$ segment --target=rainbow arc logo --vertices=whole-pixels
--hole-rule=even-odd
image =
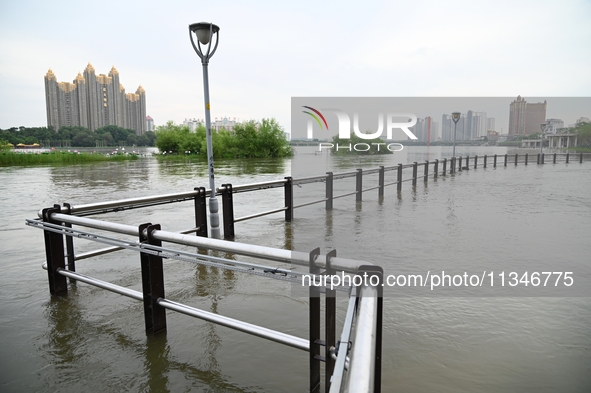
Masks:
[[[328,130],[328,125],[326,120],[322,113],[316,109],[308,106],[303,106],[301,107],[311,110],[309,111],[302,111],[302,112],[307,114],[314,118],[319,125],[322,130],[323,128],[323,123],[325,127],[326,125],[326,130]],[[321,121],[320,119],[322,119],[322,123]]]

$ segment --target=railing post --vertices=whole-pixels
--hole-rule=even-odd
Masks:
[[[504,165],[506,168],[507,164],[508,154],[505,154],[504,157]]]
[[[434,178],[435,180],[438,176],[438,168],[439,160],[437,159],[435,159],[434,168]]]
[[[493,167],[496,168],[497,166],[497,154],[494,155]]]
[[[362,201],[362,177],[363,173],[361,168],[357,169],[356,178],[356,202],[358,202]]]
[[[583,153],[580,153],[580,161],[578,162],[583,163]]]
[[[518,164],[518,154],[515,154],[515,158],[514,163],[516,167]]]
[[[397,173],[397,191],[400,192],[401,192],[402,188],[402,164],[400,163],[398,164]]]
[[[484,168],[488,167],[487,166],[487,155],[484,155],[483,169]]]
[[[526,152],[525,157],[525,165],[528,165],[528,155]]]
[[[469,158],[471,157],[467,156],[466,159],[466,163],[465,165],[466,169],[469,169],[470,164],[469,163]]]
[[[378,179],[378,198],[379,198],[383,197],[384,193],[384,185],[385,171],[385,167],[383,166],[379,166]]]
[[[541,156],[541,164],[544,164],[545,154],[546,153],[542,153]]]
[[[450,168],[449,173],[452,174],[454,173],[455,163],[455,157],[451,157],[450,162]]]
[[[553,155],[553,164],[557,164],[556,163],[557,154],[555,152]]]
[[[58,269],[65,269],[64,243],[62,234],[57,233],[44,230],[44,234],[46,254],[48,278],[51,295],[63,295],[67,294],[67,282],[66,277],[58,273]],[[59,205],[54,205],[54,207],[43,209],[42,213],[43,221],[51,224],[60,225],[63,223],[51,219],[51,214],[56,213],[60,213],[61,209]]]
[[[160,306],[157,302],[159,298],[165,298],[164,288],[163,265],[162,256],[144,253],[140,253],[144,310],[145,324],[146,332],[154,334],[166,330],[166,317],[165,308]],[[159,247],[162,247],[162,242],[152,237],[153,230],[161,230],[160,224],[154,225],[147,223],[139,226],[139,238],[140,242]]]
[[[65,236],[66,248],[67,270],[74,272],[76,271],[75,264],[75,254],[73,240],[73,236]],[[64,203],[63,205],[66,210],[65,214],[71,215],[71,205],[68,203]],[[72,228],[72,224],[68,223],[64,223],[63,225],[69,228]],[[69,283],[74,283],[77,281],[73,278],[69,278]]]
[[[284,185],[284,201],[286,209],[285,212],[285,221],[291,222],[293,218],[293,181],[292,177],[285,177],[286,181]]]
[[[333,208],[333,172],[327,172],[326,183],[326,188],[325,195],[326,199],[325,208],[327,210],[332,210]]]
[[[477,168],[478,155],[475,155],[474,162],[474,169],[478,169]]]
[[[320,303],[320,290],[316,287],[310,284],[309,291],[309,346],[310,350],[309,355],[310,379],[310,393],[320,393],[320,382],[321,378],[320,367],[320,363],[322,358],[320,354],[320,333],[321,327],[320,314],[321,310]],[[316,266],[315,261],[321,251],[317,248],[309,253],[309,270],[310,274],[320,274],[320,269]]]
[[[197,229],[196,235],[202,237],[208,237],[207,218],[206,195],[206,191],[204,187],[195,187],[194,189],[197,193],[194,200],[195,210],[195,225]]]
[[[541,164],[541,155],[539,152],[537,155],[537,163],[538,165]]]
[[[416,187],[417,180],[417,176],[418,164],[419,163],[415,162],[413,164],[412,184],[413,188]]]
[[[327,287],[325,297],[325,379],[325,393],[329,392],[331,378],[334,372],[335,362],[330,353],[331,348],[336,348],[336,290],[332,290]],[[331,267],[330,262],[331,258],[336,257],[336,250],[333,250],[326,255],[326,270],[324,274],[328,277],[336,273]]]
[[[428,182],[429,163],[429,160],[425,160],[424,177],[424,182]]]
[[[223,214],[224,236],[225,239],[231,239],[235,237],[234,217],[233,206],[233,199],[232,184],[221,184],[224,189],[222,192],[222,206]]]
[[[459,156],[458,169],[460,171],[462,171],[462,163],[463,157],[461,156]]]
[[[566,163],[569,163],[569,154],[567,151],[566,156]]]

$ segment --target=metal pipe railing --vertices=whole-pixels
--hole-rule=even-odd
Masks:
[[[232,186],[232,191],[235,193],[249,191],[262,190],[271,188],[275,188],[282,187],[286,182],[285,178],[280,180],[270,181],[265,182],[253,183],[244,185]],[[217,187],[217,191],[220,192],[224,191],[226,188],[225,186]]]
[[[156,302],[163,307],[172,310],[197,318],[259,337],[305,351],[309,351],[309,341],[301,338],[276,331],[242,321],[209,312],[178,303],[167,299],[159,298]]]
[[[249,334],[263,338],[305,351],[309,351],[309,344],[308,340],[252,324],[239,320],[223,316],[175,302],[167,299],[160,298],[156,301],[162,307],[217,324]],[[58,273],[67,277],[123,295],[141,301],[144,299],[142,292],[120,286],[60,268]]]
[[[355,310],[358,298],[353,293],[350,297],[344,323],[342,329],[341,338],[336,349],[337,353],[337,358],[336,360],[329,393],[339,393],[341,390],[345,370],[346,366],[353,321],[355,316]],[[350,358],[349,360],[349,367],[350,365]]]
[[[236,223],[242,221],[267,215],[283,212],[288,208],[285,207],[281,207],[283,208],[280,208],[264,212],[254,214],[234,219],[234,223]]]
[[[117,246],[111,246],[113,247],[108,247],[78,254],[74,256],[75,261],[91,258],[97,256],[104,255],[112,252],[119,251],[125,248]],[[178,233],[187,234],[192,233],[197,231],[197,228],[192,228],[192,229],[181,231]]]
[[[355,393],[374,392],[375,363],[376,357],[377,329],[378,311],[378,292],[376,288],[371,286],[363,286],[360,291],[359,308],[357,317],[354,337],[353,341],[354,345],[351,353],[349,370],[345,392]]]
[[[64,269],[58,267],[57,271],[59,274],[76,280],[82,282],[126,296],[136,300],[143,301],[143,296],[142,292],[137,291],[124,287],[120,286],[81,274]]]
[[[200,247],[247,256],[255,257],[287,263],[291,263],[305,266],[309,266],[309,254],[302,252],[286,250],[235,242],[230,242],[219,239],[200,237],[159,230],[152,231],[152,237],[158,240],[190,246]],[[85,217],[81,217],[60,213],[51,213],[51,219],[56,221],[68,223],[76,225],[134,236],[139,236],[139,231],[138,227],[129,225],[102,221]],[[367,262],[347,259],[338,257],[331,258],[331,266],[335,269],[355,273],[360,265],[372,265]],[[326,267],[326,258],[321,255],[315,263],[321,267]]]
[[[71,213],[73,214],[104,209],[108,209],[119,208],[134,205],[158,202],[172,202],[189,200],[194,198],[199,193],[196,191],[188,191],[190,192],[185,192],[153,196],[124,199],[104,202],[100,202],[80,205],[75,206],[71,206]],[[205,193],[209,194],[212,190],[207,189]]]

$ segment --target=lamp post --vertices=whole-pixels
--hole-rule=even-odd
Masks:
[[[455,168],[455,150],[456,138],[457,122],[459,121],[461,114],[460,112],[453,112],[452,115],[452,119],[454,123],[453,145],[452,158],[454,160],[452,164]]]
[[[546,128],[547,123],[541,123],[541,128],[540,145],[540,154],[544,153],[543,152],[542,150],[543,146],[543,135]]]
[[[209,60],[213,55],[217,48],[219,40],[219,27],[211,23],[204,22],[189,24],[189,34],[192,45],[201,60],[203,68],[204,94],[207,150],[208,162],[209,184],[211,191],[209,202],[209,208],[210,214],[209,218],[211,229],[211,237],[216,238],[220,238],[219,218],[218,210],[219,211],[214,178],[214,170],[210,112],[208,73],[208,66]],[[212,50],[212,42],[215,35],[215,44]],[[193,34],[197,39],[197,44],[196,46]],[[207,49],[205,53],[203,49]]]

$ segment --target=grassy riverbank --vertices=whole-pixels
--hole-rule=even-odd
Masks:
[[[17,152],[4,150],[0,152],[0,166],[27,165],[52,164],[60,165],[61,164],[76,164],[89,162],[110,161],[114,161],[135,160],[139,158],[139,154],[129,153],[109,153],[105,154],[93,152],[79,152],[75,150],[63,152],[62,151],[40,152],[29,151],[27,152]]]

